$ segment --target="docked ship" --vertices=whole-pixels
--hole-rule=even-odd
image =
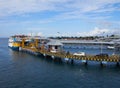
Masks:
[[[21,47],[23,37],[24,38],[28,36],[22,35],[13,35],[15,36],[11,36],[8,41],[8,47],[12,49],[13,50],[19,50],[20,46]]]
[[[21,49],[22,45],[22,40],[24,39],[25,40],[24,43],[25,46],[34,47],[35,43],[35,39],[39,40],[38,41],[38,47],[46,44],[49,40],[46,38],[38,36],[32,36],[18,35],[13,35],[15,36],[11,36],[8,41],[8,47],[12,49],[13,50],[15,50],[19,51]]]

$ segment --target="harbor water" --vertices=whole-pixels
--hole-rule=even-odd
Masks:
[[[2,38],[0,40],[0,88],[120,88],[120,67],[116,67],[115,65],[111,66],[102,67],[99,65],[90,65],[86,66],[82,64],[69,64],[57,61],[55,61],[49,58],[40,57],[31,55],[26,53],[14,51],[8,48],[8,39]],[[66,49],[66,51],[77,52],[78,50],[81,51],[92,54],[96,54],[100,52],[100,50],[88,50],[82,49],[84,50],[76,49]],[[107,52],[110,54],[114,53],[113,52],[112,50],[103,50],[103,52]],[[119,54],[119,51],[115,52]]]

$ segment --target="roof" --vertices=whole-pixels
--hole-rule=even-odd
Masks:
[[[57,46],[55,45],[59,46],[62,46],[63,45],[60,41],[56,40],[53,40],[49,42],[48,41],[47,45],[52,45]]]

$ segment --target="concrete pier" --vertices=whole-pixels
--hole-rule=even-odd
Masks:
[[[72,54],[68,54],[62,53],[63,54],[59,53],[55,53],[47,51],[43,50],[45,51],[38,50],[35,48],[29,48],[25,47],[20,49],[22,50],[20,51],[23,51],[37,56],[38,55],[42,56],[46,58],[50,58],[56,61],[57,59],[55,58],[59,58],[63,59],[64,57],[65,62],[68,63],[74,64],[74,61],[77,60],[81,60],[82,63],[86,65],[88,65],[88,61],[95,61],[100,62],[101,67],[102,66],[106,66],[107,62],[115,62],[117,67],[118,65],[119,67],[119,58],[120,60],[119,56],[115,55],[114,55],[107,57],[103,57],[99,56],[101,57],[97,56],[86,56],[88,55],[84,56],[76,56]]]
[[[37,56],[39,55],[39,52],[34,52],[33,50],[21,48],[20,52],[21,51],[24,52]]]

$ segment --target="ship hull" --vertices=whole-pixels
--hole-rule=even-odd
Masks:
[[[20,43],[21,42],[9,42],[8,45],[9,48],[13,50],[19,51]]]
[[[11,49],[17,51],[19,51],[19,47],[17,47],[11,46],[13,47],[9,46],[7,46]]]

